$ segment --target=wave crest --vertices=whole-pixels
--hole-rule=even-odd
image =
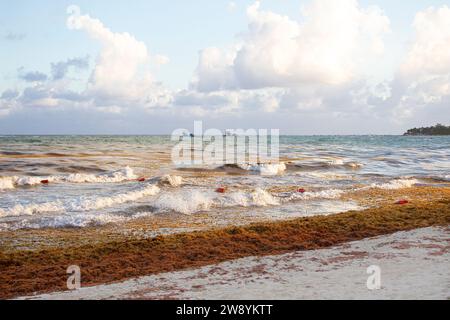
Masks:
[[[67,175],[63,175],[42,177],[36,177],[24,176],[20,177],[16,176],[8,177],[0,177],[0,189],[12,189],[18,187],[38,185],[41,184],[41,181],[46,180],[51,183],[110,183],[121,182],[139,178],[134,173],[133,169],[127,166],[125,168],[101,174],[91,174],[75,173]]]
[[[389,190],[393,190],[405,188],[410,188],[414,186],[415,185],[420,183],[420,181],[416,179],[395,179],[385,183],[375,183],[371,184],[370,188],[376,188]]]
[[[141,189],[111,196],[112,197],[96,197],[92,199],[79,198],[66,202],[60,200],[51,202],[41,203],[34,203],[26,205],[19,205],[6,209],[0,209],[0,217],[10,216],[31,215],[44,213],[67,212],[74,212],[96,210],[105,208],[137,200],[144,197],[156,195],[161,189],[155,185],[148,185]]]

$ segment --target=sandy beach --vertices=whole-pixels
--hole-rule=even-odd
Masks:
[[[219,299],[223,300],[248,299],[280,300],[311,299],[429,299],[448,300],[450,296],[450,227],[433,227],[413,230],[348,243],[326,249],[306,251],[296,251],[288,254],[262,257],[249,257],[204,267],[137,278],[108,285],[101,285],[70,291],[24,297],[20,299],[56,299],[60,300],[77,299]],[[366,285],[367,277],[367,268],[372,265],[380,266],[381,273],[381,288],[377,290],[369,290]]]
[[[333,295],[332,287],[326,295],[320,286],[325,285],[321,277],[330,278],[330,286],[340,286],[343,280],[338,276],[340,271],[347,279],[351,272],[356,272],[354,287],[367,277],[360,269],[371,261],[385,265],[389,279],[396,279],[399,273],[408,273],[408,266],[423,265],[424,270],[430,270],[430,275],[422,279],[421,285],[430,281],[429,290],[434,297],[445,299],[442,286],[447,287],[448,273],[442,272],[448,265],[448,245],[450,217],[450,189],[446,187],[415,187],[378,192],[362,190],[353,194],[352,200],[360,199],[360,203],[370,207],[363,210],[278,221],[248,221],[226,227],[200,228],[196,231],[175,230],[163,235],[149,235],[149,230],[161,228],[165,222],[140,220],[140,230],[145,232],[130,234],[111,226],[84,229],[86,242],[78,243],[80,229],[67,229],[27,230],[3,233],[5,248],[0,257],[2,272],[0,278],[2,298],[13,298],[41,292],[63,291],[66,287],[66,266],[74,264],[81,266],[83,286],[90,287],[77,292],[38,297],[71,298],[107,298],[101,293],[95,294],[99,285],[118,282],[128,279],[139,279],[104,287],[110,298],[120,299],[130,297],[141,290],[129,284],[145,282],[140,287],[143,291],[141,298],[195,298],[232,297],[232,289],[223,291],[195,276],[216,267],[224,270],[224,281],[211,277],[211,283],[232,281],[226,275],[235,275],[247,262],[251,262],[243,274],[236,276],[236,283],[247,278],[254,279],[271,275],[267,280],[280,290],[286,285],[285,294],[268,292],[262,297],[257,286],[239,297],[276,299],[287,298],[292,291],[285,280],[275,284],[278,267],[268,263],[274,259],[296,268],[286,271],[285,277],[298,278],[319,291],[298,292],[298,298],[403,298],[426,298],[422,291],[404,284],[397,292],[392,284],[382,293],[371,294],[348,288]],[[199,286],[205,290],[177,289],[177,282],[172,286],[163,281],[156,284],[167,290],[146,291],[146,278],[139,277],[156,274],[147,279],[181,279],[192,277],[192,287]],[[408,204],[398,205],[392,200],[408,196]],[[420,275],[416,274],[404,281],[410,283]],[[32,244],[31,239],[45,239]],[[416,231],[415,230],[432,226],[441,226]],[[375,236],[381,236],[376,239],[364,240]],[[117,288],[117,295],[112,292],[112,288]],[[320,264],[324,269],[325,273],[319,270]],[[435,280],[440,286],[431,285]],[[396,232],[412,230],[401,234]],[[409,287],[412,294],[408,295]]]

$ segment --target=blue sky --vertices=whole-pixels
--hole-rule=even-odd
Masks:
[[[71,57],[88,55],[95,57],[99,46],[94,42],[88,40],[85,35],[72,32],[64,26],[67,18],[66,9],[69,5],[76,4],[85,12],[98,18],[113,30],[120,31],[127,31],[146,43],[150,49],[163,53],[170,57],[171,64],[158,71],[159,80],[174,88],[182,88],[186,86],[197,64],[199,50],[212,45],[223,46],[231,42],[237,34],[246,28],[247,22],[244,9],[254,1],[234,1],[236,9],[230,13],[227,9],[230,1],[211,1],[205,0],[183,1],[151,1],[147,0],[117,1],[98,0],[92,1],[59,1],[47,0],[39,1],[20,0],[14,1],[0,1],[0,27],[3,34],[26,34],[24,41],[10,42],[2,40],[2,45],[5,49],[0,51],[0,64],[2,73],[1,86],[3,90],[7,89],[14,77],[19,66],[23,66],[28,69],[48,71],[51,62],[65,59]],[[392,33],[389,43],[394,49],[393,56],[399,57],[401,51],[407,44],[412,32],[411,25],[416,13],[430,6],[450,5],[449,1],[438,0],[400,1],[374,1],[367,0],[359,2],[364,6],[379,5],[391,17]],[[309,1],[274,0],[276,1],[262,1],[262,7],[293,17],[299,17],[300,6]],[[386,74],[392,72],[385,69]]]
[[[11,82],[5,76],[15,78],[17,66],[24,66],[28,69],[48,71],[51,62],[65,59],[69,57],[89,55],[95,57],[99,46],[82,34],[73,32],[65,27],[67,17],[66,8],[75,3],[85,12],[99,19],[113,30],[128,32],[147,44],[150,50],[163,53],[170,57],[172,63],[158,72],[159,78],[170,86],[177,88],[185,87],[195,68],[198,58],[198,50],[213,45],[219,45],[231,42],[236,34],[246,27],[245,8],[247,2],[243,2],[241,9],[231,13],[227,12],[228,1],[148,1],[144,0],[122,1],[51,1],[33,1],[21,0],[12,2],[3,0],[0,5],[0,27],[3,34],[11,32],[26,35],[25,40],[15,42],[1,41],[6,50],[1,50],[2,89],[6,89]]]
[[[310,6],[314,1],[262,0],[255,17],[251,18],[247,10],[255,1],[145,1],[141,0],[125,1],[31,1],[19,0],[13,2],[0,0],[0,95],[4,92],[17,91],[17,97],[4,101],[3,114],[0,118],[0,133],[98,133],[135,133],[157,133],[170,132],[179,125],[185,125],[198,118],[223,128],[237,123],[245,127],[270,126],[273,119],[280,119],[271,125],[291,133],[398,133],[410,125],[436,120],[443,111],[449,113],[442,103],[448,100],[445,92],[435,99],[430,99],[436,106],[427,111],[417,99],[409,96],[406,75],[399,79],[399,70],[415,43],[418,30],[413,25],[416,15],[432,6],[437,10],[450,5],[450,1],[434,0],[407,1],[361,0],[356,3],[361,12],[372,6],[380,7],[375,24],[380,23],[378,32],[384,46],[383,56],[371,59],[355,79],[333,78],[333,89],[328,82],[311,84],[315,73],[322,74],[324,70],[303,70],[301,65],[293,76],[301,80],[289,84],[285,82],[264,84],[248,83],[241,85],[247,78],[246,72],[256,72],[260,66],[248,65],[240,71],[236,61],[231,61],[227,67],[232,69],[236,81],[221,83],[213,88],[201,87],[202,80],[211,82],[211,77],[221,78],[222,74],[212,73],[211,69],[200,74],[198,67],[212,57],[198,54],[211,47],[220,49],[223,56],[239,54],[239,48],[250,47],[267,35],[266,28],[288,27],[280,17],[284,15],[301,26],[305,18],[299,8]],[[103,44],[89,36],[89,29],[71,30],[66,26],[68,6],[73,4],[81,8],[81,14],[98,20],[112,33],[128,33],[138,41],[145,44],[150,59],[158,55],[169,58],[165,64],[139,64],[137,74],[145,69],[151,76],[153,82],[170,97],[171,102],[140,107],[136,97],[113,101],[111,97],[100,103],[106,92],[94,74]],[[381,83],[392,91],[402,82],[402,100],[418,106],[411,112],[411,105],[401,107],[392,101],[388,107],[381,103],[369,106],[358,114],[358,105],[338,110],[324,105],[323,101],[339,101],[343,100],[336,90],[371,91],[354,85],[364,79],[374,87]],[[89,106],[74,105],[73,101],[52,99],[51,107],[34,106],[32,101],[24,106],[24,90],[31,86],[42,91],[71,90],[89,97]],[[68,67],[67,79],[64,83],[51,80],[51,64],[75,59],[87,58],[89,68]],[[44,119],[53,118],[65,123],[68,114],[83,119],[96,119],[97,125],[65,125],[61,128]],[[443,65],[438,73],[423,75],[423,78],[438,77],[443,81],[440,86],[448,84],[448,65]],[[317,119],[312,122],[305,120],[301,129],[290,123],[291,117],[283,117],[283,109],[303,119]],[[279,101],[268,103],[270,112],[256,111],[252,107],[262,98]],[[208,101],[217,96],[233,103],[225,102],[221,109],[208,110]],[[40,82],[23,80],[33,72],[47,75],[47,80]],[[182,109],[176,105],[180,99],[180,91],[185,91],[182,96],[196,97],[194,102],[182,103]],[[447,24],[443,22],[435,28],[444,30],[436,45],[447,39]],[[396,109],[399,116],[390,123],[380,123],[380,118],[396,116],[386,111]],[[337,116],[336,127],[329,128],[320,124]],[[132,113],[145,115],[145,123],[138,125]],[[291,109],[283,106],[282,101],[291,100],[300,96]],[[382,30],[382,16],[388,18],[390,31]],[[322,101],[316,112],[309,107],[314,99]],[[88,84],[95,81],[95,93],[84,91]],[[119,124],[117,131],[110,129],[112,117]],[[382,110],[371,117],[365,114],[373,109]],[[251,31],[248,26],[252,24],[261,29]],[[180,111],[189,115],[177,120]],[[295,54],[302,55],[302,50],[285,59],[295,59]],[[352,45],[350,49],[359,52],[360,48]],[[321,13],[317,8],[314,17],[320,17]],[[251,105],[247,109],[241,110],[243,104]],[[275,18],[263,14],[268,12],[273,13]],[[256,102],[247,102],[257,95]],[[371,28],[369,23],[359,29]],[[413,51],[414,57],[424,55]],[[136,104],[135,113],[129,110]],[[321,0],[327,9],[327,0]],[[352,0],[343,0],[353,6]],[[365,123],[361,125],[360,116]],[[335,62],[344,65],[344,61]]]

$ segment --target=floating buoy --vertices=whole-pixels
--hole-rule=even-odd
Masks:
[[[303,188],[300,188],[296,191],[300,193],[304,193],[307,191]]]
[[[225,193],[226,191],[226,189],[222,187],[220,187],[216,189],[216,192],[219,193]]]
[[[407,204],[410,202],[407,200],[403,199],[396,202],[397,205],[402,205]]]
[[[140,178],[136,181],[140,182],[144,182],[146,179],[142,177],[143,178]]]
[[[48,184],[49,182],[49,180],[41,180],[40,183],[43,184]]]

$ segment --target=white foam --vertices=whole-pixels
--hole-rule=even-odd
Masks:
[[[266,191],[258,188],[251,192],[233,192],[225,195],[203,190],[182,190],[165,192],[160,194],[151,204],[160,211],[172,211],[184,214],[190,214],[201,211],[210,210],[211,207],[227,207],[240,206],[244,207],[259,206],[279,205],[280,201],[275,197]],[[160,188],[155,185],[149,185],[142,189],[107,197],[97,197],[90,199],[82,198],[78,198],[63,202],[58,201],[43,203],[37,203],[25,205],[17,205],[11,208],[0,210],[0,216],[36,215],[46,213],[72,213],[73,217],[78,216],[73,212],[85,212],[112,207],[128,202],[134,201],[144,197],[156,195],[160,192]],[[64,215],[64,220],[69,219]],[[54,219],[51,221],[59,221]]]
[[[354,178],[350,175],[343,174],[331,172],[330,172],[311,171],[313,172],[299,172],[295,173],[296,175],[310,178],[314,178],[330,180],[345,180],[352,179]]]
[[[286,167],[285,163],[281,162],[279,163],[275,163],[253,164],[245,164],[239,165],[239,167],[245,170],[257,172],[261,174],[262,175],[279,175],[283,173],[286,169]]]
[[[337,166],[344,165],[344,161],[342,159],[334,158],[336,159],[332,159],[326,162],[328,163],[328,164],[332,166]]]
[[[118,223],[126,221],[132,219],[132,217],[127,217],[121,216],[102,213],[96,214],[79,213],[79,214],[69,214],[51,217],[47,217],[43,219],[35,220],[23,220],[11,226],[5,227],[3,229],[15,230],[17,229],[30,228],[34,229],[43,228],[51,228],[74,227],[86,227],[92,225],[103,225],[109,223]]]
[[[41,181],[46,180],[51,183],[112,183],[132,180],[138,178],[130,167],[125,167],[125,168],[98,175],[77,173],[66,175],[46,176],[36,177],[22,176],[0,177],[0,189],[11,189],[16,187],[37,185],[41,184]]]
[[[164,193],[160,195],[153,205],[160,210],[165,211],[173,211],[184,214],[189,214],[203,210],[207,210],[211,207],[213,203],[214,197],[211,192],[203,192],[199,190],[182,190],[184,191],[172,192]]]
[[[60,201],[53,201],[55,202],[38,203],[34,203],[26,205],[22,205],[20,204],[10,208],[6,209],[0,209],[0,217],[10,216],[31,215],[42,213],[46,213],[63,212],[65,209],[63,205]]]
[[[210,191],[200,190],[185,190],[173,192],[162,193],[152,205],[160,211],[172,211],[184,214],[191,214],[196,212],[209,210],[212,208],[219,208],[241,206],[239,207],[261,206],[278,205],[280,204],[279,200],[266,191],[258,188],[251,192],[232,192],[228,194],[218,194]]]
[[[280,204],[279,200],[274,197],[268,192],[262,189],[258,188],[253,192],[249,193],[239,192],[234,192],[228,195],[216,199],[216,203],[221,206],[227,207],[230,206],[240,206],[244,207],[255,206],[261,206],[278,205]]]
[[[50,177],[49,181],[56,182],[86,183],[109,183],[120,182],[139,178],[134,173],[133,169],[127,166],[125,168],[107,173],[98,175],[90,174],[83,174],[77,173],[66,176],[58,176]]]
[[[11,189],[16,187],[17,186],[30,186],[40,184],[42,179],[43,180],[47,178],[37,177],[31,177],[23,176],[21,177],[17,176],[13,176],[11,177],[4,177],[0,178],[0,189]]]
[[[77,201],[71,202],[67,211],[86,211],[100,209],[110,207],[128,202],[137,200],[144,197],[156,195],[161,189],[155,185],[149,185],[144,188],[139,190],[120,194],[109,197],[98,197],[93,199]]]
[[[393,190],[405,188],[409,188],[415,185],[416,184],[420,183],[420,181],[416,179],[394,179],[396,180],[392,180],[387,183],[375,183],[371,184],[370,188],[376,188],[389,190]]]
[[[345,167],[353,169],[358,169],[364,166],[364,165],[358,162],[354,161],[352,161],[346,162],[345,159],[339,158],[311,158],[313,159],[309,159],[311,166],[324,167],[324,166],[329,167]],[[302,166],[305,164],[301,161],[294,161],[290,163],[292,163],[298,166]],[[306,165],[308,165],[307,162]]]
[[[315,199],[337,199],[341,197],[341,196],[344,192],[343,190],[335,189],[329,189],[327,190],[323,190],[319,191],[309,192],[302,193],[298,192],[287,194],[281,199],[284,201],[306,200]]]
[[[164,175],[164,176],[160,178],[159,183],[165,185],[169,185],[175,187],[181,186],[183,182],[183,178],[180,176],[168,175]]]
[[[78,198],[64,203],[61,201],[57,201],[42,203],[33,203],[25,205],[19,205],[6,209],[0,209],[0,217],[8,216],[31,215],[45,213],[66,212],[87,211],[100,209],[110,207],[132,201],[134,201],[147,196],[151,196],[157,194],[161,189],[155,185],[149,185],[141,189],[108,197],[97,197],[92,199]]]

